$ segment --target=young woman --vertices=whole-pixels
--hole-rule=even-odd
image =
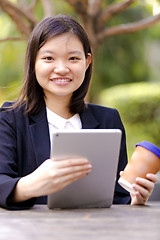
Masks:
[[[120,172],[123,170],[127,162],[125,133],[124,128],[117,110],[103,107],[92,104],[85,103],[84,99],[88,90],[90,80],[92,71],[92,55],[89,40],[84,30],[77,21],[68,16],[62,15],[57,15],[59,16],[46,18],[36,26],[30,38],[26,55],[24,84],[20,95],[17,101],[13,103],[8,102],[3,105],[0,111],[0,131],[1,135],[0,142],[0,206],[9,209],[20,209],[32,207],[35,204],[46,204],[47,200],[47,195],[56,192],[77,180],[83,177],[92,171],[92,167],[88,160],[83,158],[55,160],[57,159],[50,159],[50,148],[52,139],[52,135],[55,130],[61,128],[79,129],[83,128],[94,129],[94,128],[107,129],[119,128],[123,132],[117,176],[117,180]],[[146,179],[137,179],[137,183],[133,186],[137,193],[131,196],[116,183],[114,198],[113,203],[119,203],[144,204],[150,195],[157,180],[156,176],[152,174],[148,174]]]

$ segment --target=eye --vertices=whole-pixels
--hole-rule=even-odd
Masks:
[[[49,57],[44,57],[44,60],[50,61],[54,59],[53,58],[48,56]]]
[[[79,58],[77,57],[70,57],[70,60],[75,61],[79,60]]]

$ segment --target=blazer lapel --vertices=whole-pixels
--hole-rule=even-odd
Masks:
[[[36,158],[37,166],[38,166],[44,162],[44,160],[49,159],[50,157],[50,141],[48,123],[47,121],[46,108],[44,103],[41,110],[38,114],[29,116],[30,122],[30,129],[32,142]],[[85,129],[91,129],[98,128],[99,122],[98,122],[89,108],[86,108],[80,115],[80,116],[82,123],[82,128]]]
[[[34,115],[30,115],[30,125],[31,137],[36,158],[37,166],[39,166],[45,160],[50,158],[50,141],[48,124],[47,120],[45,104],[44,103],[41,110],[38,114]]]
[[[80,116],[82,123],[82,129],[93,129],[98,128],[99,124],[99,123],[96,119],[88,106],[87,107],[80,115]]]

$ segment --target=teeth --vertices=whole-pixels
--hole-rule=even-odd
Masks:
[[[70,82],[72,80],[68,79],[54,79],[54,81],[59,82]]]

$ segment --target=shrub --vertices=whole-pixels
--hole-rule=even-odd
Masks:
[[[160,147],[160,83],[153,83],[141,82],[139,83],[134,83],[116,86],[108,89],[103,90],[100,96],[100,104],[106,106],[112,107],[117,109],[120,114],[126,130],[129,158],[134,150],[134,147],[136,143],[144,140],[149,141],[156,145]]]

